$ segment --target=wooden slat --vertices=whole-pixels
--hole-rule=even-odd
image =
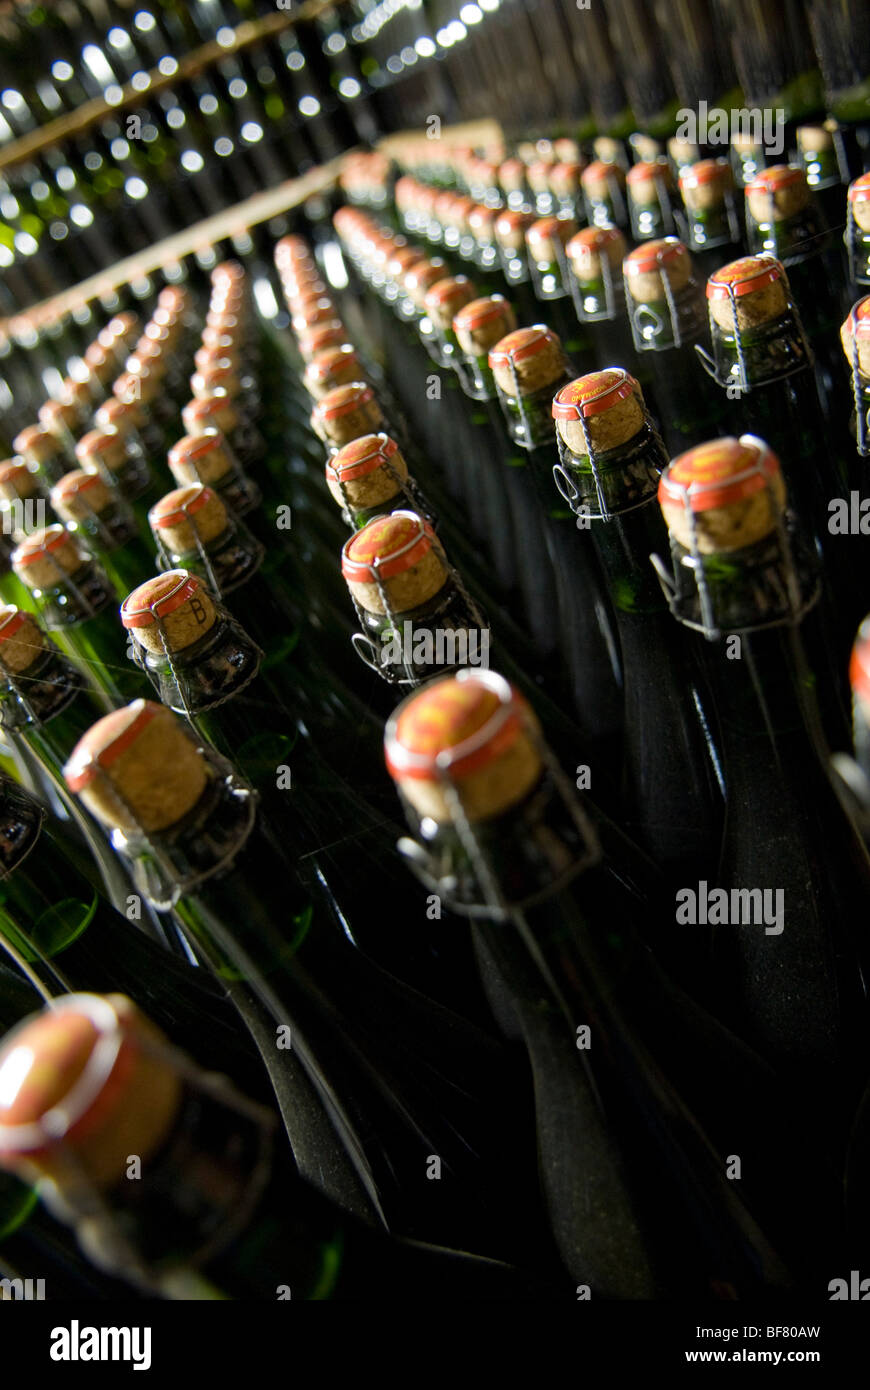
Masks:
[[[225,58],[254,46],[266,39],[280,34],[301,22],[313,19],[347,0],[307,0],[297,9],[278,12],[255,21],[246,21],[234,30],[233,42],[225,46],[212,40],[179,59],[177,71],[166,76],[154,68],[149,74],[149,86],[143,91],[126,84],[119,102],[111,104],[97,97],[0,149],[0,172],[35,156],[42,151],[81,134],[94,125],[116,113],[145,105],[151,97],[197,75]]]
[[[310,197],[331,187],[339,176],[344,155],[326,164],[239,203],[111,266],[86,280],[0,323],[0,332],[13,337],[28,324],[38,328],[56,322],[83,306],[166,266],[178,263],[185,257],[205,250],[224,239],[241,235],[250,228],[301,204]]]

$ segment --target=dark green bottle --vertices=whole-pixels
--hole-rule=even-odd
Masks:
[[[659,477],[668,462],[664,447],[646,412],[638,384],[622,369],[611,368],[578,379],[558,393],[553,408],[562,462],[554,469],[556,484],[591,537],[607,583],[618,634],[623,682],[623,815],[627,830],[679,884],[688,873],[714,868],[721,809],[721,790],[717,784],[717,756],[705,707],[702,677],[689,649],[672,623],[649,555],[663,550],[666,533],[656,499]]]
[[[494,673],[464,672],[440,680],[407,699],[390,719],[386,739],[387,764],[402,793],[413,834],[406,851],[420,876],[456,910],[471,917],[509,1001],[517,990],[515,1012],[535,1073],[539,1104],[559,1094],[547,1072],[558,1067],[563,1084],[574,1066],[574,1101],[562,1090],[566,1122],[561,1136],[539,1110],[540,1131],[551,1147],[541,1154],[554,1231],[573,1274],[610,1297],[656,1297],[668,1289],[703,1297],[739,1296],[740,1289],[775,1290],[790,1278],[762,1231],[771,1225],[786,1233],[790,1220],[783,1205],[771,1207],[783,1177],[777,1160],[764,1172],[752,1194],[738,1197],[715,1150],[737,1126],[760,1160],[776,1133],[766,1133],[766,1107],[774,1102],[775,1082],[764,1066],[667,980],[640,941],[633,922],[644,910],[600,869],[597,846],[581,806],[543,743],[535,717],[509,684]],[[573,1170],[590,1200],[571,1208],[572,1186],[563,1176]],[[584,1110],[585,1127],[574,1128]]]
[[[111,699],[120,702],[143,688],[143,677],[124,660],[123,633],[117,618],[117,598],[107,575],[97,562],[63,526],[55,525],[35,532],[18,545],[12,557],[14,570],[30,592],[30,606],[35,606],[43,622],[61,647],[84,672],[87,680],[99,686]]]
[[[148,1295],[181,1300],[367,1299],[373,1278],[388,1280],[405,1300],[442,1296],[476,1298],[553,1297],[552,1288],[497,1262],[392,1240],[347,1217],[300,1178],[288,1151],[275,1140],[275,1113],[215,1070],[212,1053],[205,1073],[124,996],[75,993],[25,1021],[6,1038],[0,1054],[0,1072],[17,1068],[22,1049],[28,1049],[32,1066],[16,1072],[0,1110],[0,1164],[39,1183],[45,1202],[58,1218],[74,1227],[83,1252],[100,1268],[126,1280]],[[71,1123],[43,1137],[40,1123],[57,1095]],[[127,1182],[121,1148],[134,1148],[141,1160],[141,1181]],[[87,1081],[87,1099],[74,1084],[83,1076]],[[120,1133],[134,1136],[125,1146]]]
[[[737,1031],[768,1058],[826,1126],[835,1153],[861,1084],[867,1025],[867,951],[861,924],[870,892],[870,859],[834,788],[816,697],[818,687],[802,647],[801,625],[818,601],[818,578],[785,513],[785,488],[777,459],[762,441],[746,436],[710,442],[676,460],[662,478],[659,496],[670,532],[674,577],[662,568],[674,617],[708,638],[701,646],[715,707],[726,789],[726,812],[715,898],[706,883],[692,884],[678,898],[677,922],[710,936],[721,1010]]]

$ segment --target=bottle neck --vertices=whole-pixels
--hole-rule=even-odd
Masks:
[[[578,517],[588,517],[594,534],[619,520],[622,514],[641,507],[648,516],[648,503],[655,498],[659,477],[668,460],[662,441],[650,422],[646,421],[638,432],[626,443],[615,448],[596,453],[593,461],[588,453],[575,453],[558,434],[557,440],[561,457],[561,471],[556,474],[557,485]],[[604,518],[603,526],[599,524],[598,518]]]
[[[417,685],[438,674],[466,666],[488,667],[490,634],[482,616],[471,599],[449,576],[441,589],[427,602],[414,609],[399,613],[375,614],[358,607],[363,626],[363,635],[354,643],[361,658],[387,680],[404,684]]]
[[[159,653],[146,650],[137,643],[133,644],[134,659],[150,676],[163,703],[180,713],[191,715],[202,713],[245,690],[258,674],[262,655],[259,649],[236,622],[228,617],[218,617],[209,632],[177,653],[167,649]]]
[[[75,573],[58,580],[56,586],[31,591],[40,609],[46,626],[53,630],[74,628],[104,613],[116,603],[115,594],[103,570],[96,563],[86,562]]]

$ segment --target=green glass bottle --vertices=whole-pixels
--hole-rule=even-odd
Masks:
[[[797,542],[784,510],[786,494],[779,462],[762,440],[747,436],[705,444],[674,461],[661,479],[659,497],[670,533],[674,575],[667,580],[674,617],[704,634],[703,655],[713,696],[728,794],[715,903],[704,882],[677,894],[677,921],[710,928],[722,1010],[734,1027],[772,1061],[825,1125],[835,1154],[857,1101],[866,1031],[866,947],[859,927],[870,887],[870,859],[834,788],[816,697],[818,687],[801,644],[801,623],[818,601],[818,576]]]
[[[297,874],[295,845],[279,847],[248,786],[233,776],[226,762],[199,746],[189,727],[161,706],[139,701],[99,721],[80,742],[66,766],[67,784],[111,831],[113,845],[130,861],[135,882],[153,906],[170,908],[195,949],[201,940],[222,971],[245,980],[279,1027],[291,1028],[293,1049],[343,1120],[340,1131],[370,1177],[391,1227],[423,1238],[439,1229],[444,1242],[495,1254],[535,1239],[522,1223],[511,1232],[504,1228],[505,1181],[515,1183],[527,1155],[512,1153],[503,1177],[499,1175],[517,1078],[498,1047],[475,1027],[405,987],[366,958],[348,941],[342,922],[332,917],[315,883],[308,884]],[[446,1182],[414,1184],[417,1164],[422,1178],[428,1155],[439,1157]]]
[[[3,1040],[0,1069],[9,1079],[0,1116],[0,1163],[35,1182],[51,1212],[73,1228],[88,1259],[149,1295],[182,1300],[366,1299],[373,1278],[388,1279],[408,1300],[445,1294],[473,1297],[553,1296],[551,1288],[496,1262],[390,1240],[347,1217],[300,1178],[289,1153],[275,1141],[275,1113],[221,1075],[200,1068],[123,995],[74,994],[25,1021]],[[125,1182],[124,1132],[143,1164],[140,1183]],[[56,1100],[63,1100],[68,1124],[50,1133],[43,1120]],[[75,1084],[85,1077],[87,1093]]]
[[[75,664],[83,668],[86,677],[117,702],[143,688],[143,677],[123,660],[123,635],[117,617],[117,600],[107,575],[93,558],[62,525],[54,525],[34,532],[17,546],[12,558],[14,570],[30,593],[29,606],[36,608],[46,626]]]
[[[743,1134],[760,1158],[776,1134],[764,1133],[766,1108],[776,1094],[772,1076],[662,975],[638,939],[632,922],[638,911],[599,870],[597,848],[581,807],[547,750],[532,711],[508,684],[496,674],[465,671],[442,679],[404,701],[387,725],[387,763],[401,791],[412,832],[407,851],[418,874],[456,910],[470,917],[509,994],[517,989],[516,1014],[535,1073],[539,1100],[551,1095],[549,1069],[574,1070],[574,1093],[561,1134],[540,1111],[540,1134],[552,1146],[541,1154],[554,1230],[572,1273],[605,1296],[649,1298],[674,1288],[700,1296],[739,1296],[740,1289],[784,1287],[791,1278],[762,1230],[788,1231],[786,1210],[774,1207],[781,1172],[774,1162],[752,1193],[738,1198],[713,1151],[741,1114]],[[582,1191],[595,1194],[593,1201],[552,1210],[558,1195],[570,1202],[573,1186],[559,1174],[583,1172]],[[744,1078],[733,1091],[737,1068]],[[574,1128],[582,1111],[586,1126]]]
[[[562,460],[555,470],[555,482],[590,535],[607,582],[618,633],[623,681],[623,814],[628,831],[679,884],[693,871],[714,869],[722,796],[716,782],[717,756],[705,707],[702,678],[685,641],[675,630],[648,555],[663,548],[664,528],[656,499],[659,476],[669,462],[661,440],[648,417],[638,385],[624,370],[612,368],[580,378],[561,390],[552,404]]]

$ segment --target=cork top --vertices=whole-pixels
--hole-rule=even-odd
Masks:
[[[2,605],[0,609],[0,666],[15,675],[27,670],[48,647],[49,642],[34,616],[25,610],[12,605]]]
[[[550,189],[558,196],[570,197],[576,195],[580,188],[580,181],[585,164],[577,160],[562,160],[549,167],[548,180]]]
[[[39,489],[39,476],[21,459],[16,458],[0,463],[0,500],[10,502],[25,499],[34,495]]]
[[[64,575],[74,575],[91,557],[80,546],[62,524],[55,524],[33,532],[22,541],[13,552],[11,562],[16,574],[30,589],[51,589],[61,582]]]
[[[423,252],[411,246],[404,246],[395,251],[388,261],[386,267],[387,274],[393,280],[400,280],[409,270],[427,259]]]
[[[498,215],[493,225],[494,235],[499,244],[507,249],[520,250],[524,248],[526,231],[536,219],[533,214],[515,210],[505,210]]]
[[[796,166],[776,165],[761,170],[745,188],[746,205],[749,214],[757,224],[771,220],[780,221],[803,209],[810,202],[810,192],[804,170]]]
[[[460,308],[453,321],[453,328],[462,349],[471,355],[481,355],[509,333],[516,329],[516,318],[511,304],[500,295],[475,299]]]
[[[101,429],[92,430],[83,436],[77,443],[75,449],[76,457],[81,463],[114,451],[122,442],[122,437],[117,428],[112,425]]]
[[[18,434],[13,441],[13,446],[17,454],[22,455],[38,465],[50,459],[56,458],[60,452],[60,446],[54,435],[37,425],[32,425],[27,427]]]
[[[589,164],[581,175],[581,184],[585,192],[591,197],[600,197],[608,195],[611,185],[611,181],[615,181],[620,189],[624,186],[626,178],[625,172],[619,164],[597,160]]]
[[[507,191],[517,191],[522,189],[525,176],[525,165],[521,159],[512,157],[505,160],[499,165],[498,175],[499,181],[503,189]]]
[[[492,672],[466,670],[436,680],[402,702],[388,722],[385,735],[385,754],[388,771],[416,811],[439,822],[451,822],[456,814],[450,789],[454,789],[466,818],[475,822],[503,813],[522,799],[540,779],[543,764],[537,744],[537,723],[527,703],[506,680]]]
[[[403,284],[406,294],[416,306],[422,309],[426,293],[432,286],[445,277],[448,267],[439,257],[420,261],[405,273]]]
[[[238,426],[238,415],[232,402],[224,390],[220,389],[192,400],[182,408],[182,421],[189,435],[195,435],[215,427],[226,435],[231,435]]]
[[[848,206],[858,227],[865,231],[870,231],[870,171],[853,180],[848,189]]]
[[[559,391],[552,404],[552,413],[558,431],[573,453],[583,457],[588,453],[587,434],[593,450],[603,451],[623,445],[635,436],[645,423],[645,416],[642,393],[636,380],[622,368],[611,367],[587,374],[570,382]]]
[[[217,617],[215,605],[205,584],[196,576],[183,569],[173,569],[151,578],[132,591],[123,602],[120,612],[122,624],[146,650],[156,654],[180,652],[200,640],[213,627]]]
[[[310,302],[293,315],[292,324],[293,330],[297,333],[304,331],[331,321],[336,317],[336,311],[331,299],[325,296]]]
[[[517,329],[501,339],[489,352],[488,362],[498,384],[509,397],[518,388],[524,395],[560,380],[564,373],[565,363],[561,340],[553,331],[544,325],[535,325],[531,327]]]
[[[127,832],[158,832],[176,823],[196,805],[208,782],[207,765],[187,725],[163,706],[141,698],[97,721],[79,740],[63,770],[67,784],[103,824]]]
[[[223,501],[211,488],[200,484],[191,484],[173,490],[160,499],[149,511],[149,523],[156,538],[169,552],[179,555],[189,554],[223,534],[228,524],[228,517]]]
[[[576,223],[572,218],[546,217],[537,220],[526,230],[526,242],[533,253],[538,254],[542,251],[546,254],[558,242],[565,246],[578,229]]]
[[[706,289],[709,313],[712,320],[727,333],[734,333],[735,321],[738,329],[750,328],[778,318],[788,310],[788,282],[783,266],[772,254],[763,253],[758,255],[743,257],[724,266],[709,277]]]
[[[612,269],[620,267],[627,251],[626,241],[619,229],[613,226],[594,226],[583,229],[570,238],[565,249],[575,275],[581,281],[600,279],[602,272],[602,254]]]
[[[142,422],[142,410],[137,402],[123,400],[117,397],[113,397],[102,404],[95,413],[94,417],[98,427],[103,430],[114,429],[123,436],[131,430],[137,428]]]
[[[148,373],[134,374],[125,372],[116,379],[112,386],[112,394],[125,403],[132,404],[147,403],[154,399],[157,393],[157,383],[150,379]]]
[[[630,197],[636,202],[642,203],[657,200],[659,188],[672,189],[673,183],[670,167],[664,158],[650,160],[643,160],[633,165],[627,172],[626,182]]]
[[[654,302],[665,297],[664,283],[666,279],[672,292],[678,292],[688,284],[692,273],[691,256],[682,242],[677,237],[669,236],[665,238],[643,242],[623,260],[623,273],[629,292],[636,301],[641,303]]]
[[[190,379],[190,386],[194,397],[212,395],[216,389],[224,389],[231,398],[240,392],[240,385],[237,368],[230,360],[222,358],[203,370],[195,372]]]
[[[326,476],[336,481],[347,481],[359,478],[381,467],[385,461],[393,459],[399,452],[398,444],[385,433],[379,432],[361,436],[345,445],[330,458],[326,465]]]
[[[339,447],[364,434],[379,430],[384,424],[382,412],[371,388],[367,383],[355,382],[331,388],[315,405],[311,415],[311,425],[318,437],[331,445]]]
[[[778,458],[763,441],[752,435],[743,435],[739,439],[731,437],[710,441],[687,451],[673,460],[659,480],[658,498],[665,520],[672,535],[687,549],[692,549],[693,528],[699,551],[705,553],[721,553],[745,547],[762,539],[775,529],[785,502],[785,487]]]
[[[342,416],[374,400],[374,393],[367,383],[356,381],[332,389],[317,405],[314,412],[321,420],[331,420]]]
[[[51,1007],[24,1020],[6,1036],[0,1048],[0,1165],[29,1181],[48,1177],[73,1209],[95,1189],[108,1189],[124,1177],[131,1151],[145,1160],[165,1142],[181,1105],[182,1083],[168,1056],[159,1054],[166,1041],[126,997],[68,994],[52,1000]]]
[[[39,408],[38,415],[39,421],[48,432],[57,434],[62,431],[74,432],[77,428],[79,417],[78,407],[70,402],[55,400],[48,400]]]
[[[380,615],[386,611],[383,590],[390,608],[395,613],[407,612],[427,602],[436,595],[447,581],[448,573],[439,551],[434,545],[435,537],[431,524],[409,510],[399,510],[370,522],[347,541],[342,551],[342,572],[351,593],[364,610]]]
[[[852,650],[849,671],[850,683],[853,694],[865,707],[870,705],[870,620],[865,618],[860,627]]]
[[[841,345],[851,368],[856,348],[857,352],[859,374],[870,379],[870,294],[855,303],[840,330]]]
[[[309,333],[299,336],[298,347],[303,357],[310,358],[322,349],[333,346],[339,346],[346,342],[349,335],[340,320],[334,319],[329,324],[318,326]]]
[[[731,169],[727,160],[723,158],[706,159],[681,167],[679,175],[680,190],[694,189],[712,184],[718,184],[726,188],[730,187],[733,181]]]
[[[173,476],[180,485],[198,482],[203,483],[217,483],[231,471],[232,465],[226,451],[226,444],[223,436],[217,429],[209,428],[199,434],[186,436],[173,445],[168,456],[168,463]]]
[[[351,344],[344,344],[336,348],[329,348],[316,354],[307,365],[304,374],[304,383],[311,394],[318,397],[336,386],[360,380],[362,369],[356,353]]]
[[[112,491],[99,474],[82,470],[74,470],[64,475],[51,490],[50,497],[52,506],[56,514],[68,522],[84,521],[93,515],[98,515],[110,507],[115,499]]]
[[[474,299],[476,291],[471,281],[464,275],[458,275],[445,278],[435,282],[426,292],[423,301],[426,312],[434,324],[444,330],[451,328],[454,316],[461,307]]]
[[[489,207],[483,204],[475,204],[469,211],[467,220],[469,228],[473,235],[479,239],[485,238],[488,242],[493,233],[494,224],[499,214],[499,209]]]

